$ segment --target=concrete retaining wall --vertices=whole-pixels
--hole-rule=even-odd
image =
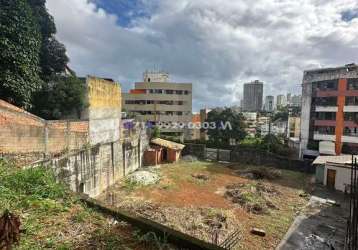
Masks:
[[[91,197],[95,197],[105,190],[111,185],[125,176],[133,172],[143,166],[142,157],[144,150],[148,147],[149,141],[145,130],[139,130],[137,134],[119,141],[95,145],[74,153],[67,154],[47,160],[42,160],[29,165],[28,167],[35,167],[40,165],[44,165],[52,168],[58,180],[63,182],[70,187],[71,191],[88,194]]]

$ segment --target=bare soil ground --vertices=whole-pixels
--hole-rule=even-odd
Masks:
[[[309,197],[300,194],[310,191],[311,186],[310,182],[311,176],[303,173],[285,170],[274,170],[270,172],[261,168],[247,165],[234,164],[225,164],[195,161],[197,162],[182,162],[175,164],[165,164],[158,170],[161,176],[160,183],[148,186],[140,186],[124,181],[116,184],[98,198],[113,205],[145,217],[149,218],[183,232],[207,241],[212,242],[217,236],[220,243],[237,228],[240,232],[240,242],[236,249],[274,249],[283,237],[296,216],[307,203]],[[266,237],[252,235],[250,231],[253,227],[260,228],[266,231]]]

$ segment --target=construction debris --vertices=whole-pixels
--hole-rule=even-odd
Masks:
[[[145,170],[140,170],[134,172],[128,176],[128,180],[133,183],[135,183],[141,185],[149,185],[157,183],[160,179],[160,176],[156,173],[151,171]]]
[[[205,174],[197,173],[199,174],[193,174],[191,175],[192,177],[197,179],[206,181],[209,180],[209,176]]]
[[[256,168],[248,170],[239,170],[235,171],[236,173],[242,177],[256,180],[259,179],[266,179],[271,180],[280,178],[282,175],[282,171],[278,169],[274,168],[266,167],[259,167],[261,168]]]
[[[271,195],[278,194],[280,193],[272,186],[259,182],[256,184],[231,184],[226,187],[227,191],[225,192],[225,196],[233,202],[238,204],[243,207],[248,211],[257,214],[262,214],[266,213],[270,209],[278,209],[276,205],[267,197]]]
[[[262,237],[266,236],[266,232],[264,230],[256,228],[252,228],[250,232],[255,235],[261,236]]]
[[[179,208],[170,206],[163,206],[159,204],[156,204],[145,201],[134,201],[117,204],[118,207],[149,219],[151,219],[159,223],[164,224],[172,228],[188,234],[208,242],[212,242],[213,234],[218,237],[218,241],[223,241],[230,233],[237,229],[237,223],[235,220],[235,214],[230,211],[219,209],[198,208],[184,207]]]

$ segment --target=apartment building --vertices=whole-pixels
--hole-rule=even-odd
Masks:
[[[338,155],[342,153],[356,153],[358,149],[358,66],[354,64],[349,64],[341,67],[310,70],[304,71],[302,95],[301,130],[301,135],[300,154],[302,158],[310,150],[319,151],[323,152],[321,148],[331,145],[333,150],[324,150],[334,153]]]
[[[265,97],[265,99],[264,110],[268,112],[273,112],[274,110],[274,96],[269,96],[271,95]]]
[[[150,122],[153,124],[162,124],[165,128],[161,130],[161,132],[172,133],[182,133],[185,131],[181,128],[172,128],[177,123],[186,124],[192,121],[192,83],[174,83],[169,81],[169,74],[164,72],[152,72],[146,71],[143,75],[143,82],[135,82],[135,88],[129,91],[129,93],[123,93],[123,108],[127,113],[134,114],[137,120],[146,122]]]
[[[263,82],[261,82],[257,80],[254,81],[249,83],[245,83],[244,85],[243,94],[243,103],[242,107],[243,111],[250,112],[257,112],[262,110],[263,106]]]
[[[295,95],[291,97],[291,99],[290,106],[293,107],[301,107],[301,95]]]
[[[277,95],[276,102],[276,108],[279,109],[280,109],[286,106],[287,104],[286,100],[286,96],[281,94],[279,95]]]

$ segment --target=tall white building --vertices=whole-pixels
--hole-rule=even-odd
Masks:
[[[276,105],[277,109],[279,109],[286,106],[286,96],[281,94],[282,95],[277,95],[276,101]]]

